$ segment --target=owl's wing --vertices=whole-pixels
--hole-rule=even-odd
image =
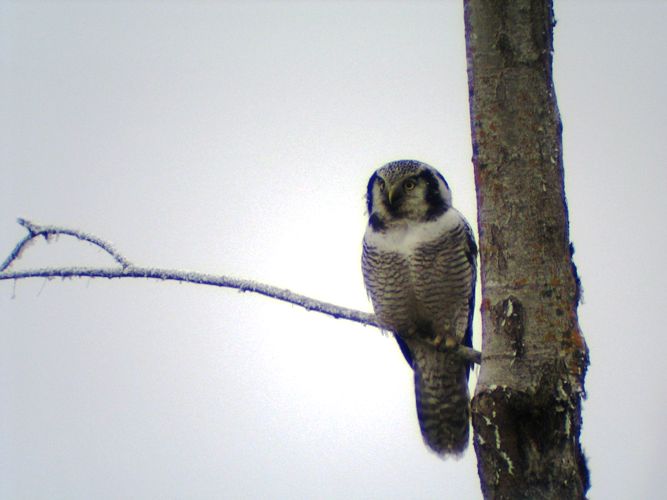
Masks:
[[[395,338],[402,353],[408,364],[411,368],[414,368],[413,363],[413,358],[411,353],[410,350],[405,342],[399,337],[395,335],[394,338]]]
[[[466,245],[465,254],[472,268],[471,285],[468,307],[468,322],[462,344],[472,348],[472,337],[473,319],[475,307],[476,274],[477,268],[476,266],[478,250],[473,231],[469,224],[465,223]],[[473,363],[467,362],[466,376],[468,376]]]

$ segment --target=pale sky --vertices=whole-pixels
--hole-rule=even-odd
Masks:
[[[438,167],[452,186],[455,206],[475,222],[462,2],[234,2],[0,1],[0,262],[24,233],[15,218],[78,228],[109,240],[134,263],[255,279],[349,307],[370,311],[359,269],[366,181],[374,169],[392,159],[415,158]],[[0,499],[261,498],[384,499],[481,498],[472,446],[462,460],[441,460],[423,446],[415,415],[412,376],[394,341],[374,330],[263,298],[228,290],[162,282],[34,279],[0,284]],[[555,81],[564,130],[564,157],[572,239],[585,292],[579,319],[591,351],[582,439],[592,473],[591,499],[664,499],[662,454],[667,438],[664,424],[667,405],[664,322],[665,286],[666,141],[665,64],[667,2],[556,2]],[[98,250],[62,237],[58,242],[34,244],[15,268],[51,265],[114,265]]]

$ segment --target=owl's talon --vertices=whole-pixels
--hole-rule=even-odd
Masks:
[[[445,348],[449,350],[451,349],[455,349],[458,345],[458,344],[457,340],[453,337],[451,336],[447,336],[445,340]]]
[[[434,347],[439,351],[452,350],[456,349],[458,345],[458,342],[455,337],[448,335],[438,335],[434,337],[432,342]]]

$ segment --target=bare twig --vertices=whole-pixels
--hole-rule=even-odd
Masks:
[[[292,304],[308,310],[322,313],[338,319],[343,319],[374,327],[381,328],[373,314],[343,307],[321,301],[281,288],[248,280],[193,272],[134,266],[109,243],[95,236],[76,230],[53,226],[40,226],[20,218],[18,222],[27,229],[29,234],[18,243],[0,267],[0,280],[14,280],[37,277],[48,278],[60,277],[65,278],[83,277],[112,279],[119,278],[141,278],[183,282],[236,289],[242,292],[252,292]],[[20,256],[29,243],[40,236],[44,236],[47,240],[52,236],[61,234],[68,235],[97,246],[113,257],[121,267],[109,268],[68,267],[64,268],[43,268],[13,271],[6,271]],[[465,346],[459,346],[459,353],[468,360],[477,364],[481,363],[481,353]]]
[[[0,272],[5,271],[12,263],[18,259],[25,248],[37,237],[42,236],[48,241],[51,236],[62,234],[72,236],[80,240],[88,242],[102,249],[111,256],[124,268],[130,267],[131,263],[109,243],[93,235],[77,230],[54,226],[41,226],[21,218],[16,221],[25,228],[29,232],[15,247],[0,267]]]

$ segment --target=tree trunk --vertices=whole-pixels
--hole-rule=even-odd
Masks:
[[[484,498],[503,499],[565,499],[584,498],[589,485],[587,468],[579,441],[584,380],[588,359],[587,349],[578,325],[579,282],[572,258],[563,176],[560,121],[552,79],[553,9],[550,0],[464,0],[474,166],[477,190],[482,286],[483,360],[472,407],[475,449]]]

